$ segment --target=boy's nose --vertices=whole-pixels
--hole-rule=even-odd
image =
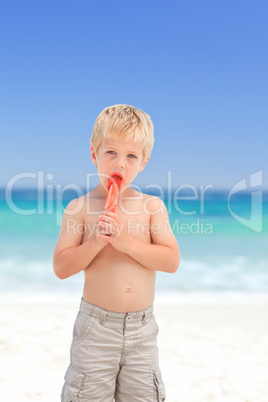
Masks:
[[[123,158],[119,158],[116,160],[115,167],[122,169],[124,169],[125,165]]]

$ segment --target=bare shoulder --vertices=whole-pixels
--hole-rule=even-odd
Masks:
[[[94,205],[94,201],[98,202],[100,198],[101,197],[96,196],[95,188],[87,193],[80,197],[74,199],[70,201],[66,208],[66,210],[71,212],[76,211],[74,213],[81,211],[81,213],[86,212],[84,211],[92,205],[90,204]]]
[[[74,216],[77,218],[79,217],[80,219],[78,220],[83,220],[84,213],[88,194],[85,195],[74,199],[69,202],[65,209],[64,214],[70,216]]]
[[[86,201],[87,194],[82,196],[81,197],[72,199],[68,204],[66,208],[66,209],[70,210],[70,211],[75,209],[79,207],[79,205],[81,209]]]
[[[165,214],[167,213],[167,210],[165,205],[161,198],[157,197],[158,196],[152,195],[144,194],[144,203],[148,212],[150,215]]]

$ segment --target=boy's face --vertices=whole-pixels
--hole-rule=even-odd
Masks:
[[[97,165],[97,167],[101,182],[105,189],[107,189],[108,180],[112,173],[120,173],[123,178],[122,186],[130,185],[139,172],[143,170],[150,157],[149,155],[144,162],[143,160],[143,144],[132,141],[127,141],[117,138],[105,138],[96,153],[93,147],[91,145],[91,154],[92,162]]]

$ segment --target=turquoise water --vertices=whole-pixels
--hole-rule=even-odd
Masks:
[[[213,193],[202,203],[198,200],[183,200],[177,201],[171,197],[164,200],[169,212],[171,225],[180,247],[181,255],[181,266],[175,274],[157,273],[157,291],[163,295],[185,292],[268,292],[268,287],[268,194],[264,193],[261,207],[251,220],[251,226],[258,228],[262,224],[261,232],[246,226],[233,217],[230,210],[248,222],[251,216],[252,201],[250,194],[245,193],[235,198],[228,204],[228,193],[223,191]],[[36,193],[30,190],[16,191],[12,196],[12,202],[7,202],[3,189],[0,193],[1,212],[0,219],[0,240],[1,248],[0,267],[0,292],[3,297],[21,294],[28,295],[36,293],[51,294],[81,294],[83,283],[83,273],[61,282],[53,273],[52,258],[60,227],[61,217],[65,207],[72,197],[70,193],[63,201],[51,198],[47,201],[37,200]],[[25,215],[31,210],[31,214]]]

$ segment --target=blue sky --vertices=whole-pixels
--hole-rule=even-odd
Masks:
[[[90,162],[89,139],[95,119],[103,108],[112,104],[125,103],[137,106],[149,113],[155,125],[155,144],[150,162],[142,173],[135,182],[142,185],[156,183],[166,186],[168,171],[172,172],[172,183],[174,187],[187,184],[197,187],[212,184],[214,188],[230,188],[244,177],[249,183],[249,175],[263,169],[263,187],[268,189],[267,162],[268,136],[268,84],[267,21],[268,3],[264,1],[231,0],[223,1],[166,1],[138,0],[18,1],[1,1],[0,9],[1,61],[0,124],[2,144],[0,152],[0,186],[5,186],[13,175],[24,172],[44,171],[44,174],[53,173],[53,184],[74,183],[84,187],[86,174],[95,172],[95,166]],[[36,183],[32,178],[20,181],[20,186],[32,186]]]

